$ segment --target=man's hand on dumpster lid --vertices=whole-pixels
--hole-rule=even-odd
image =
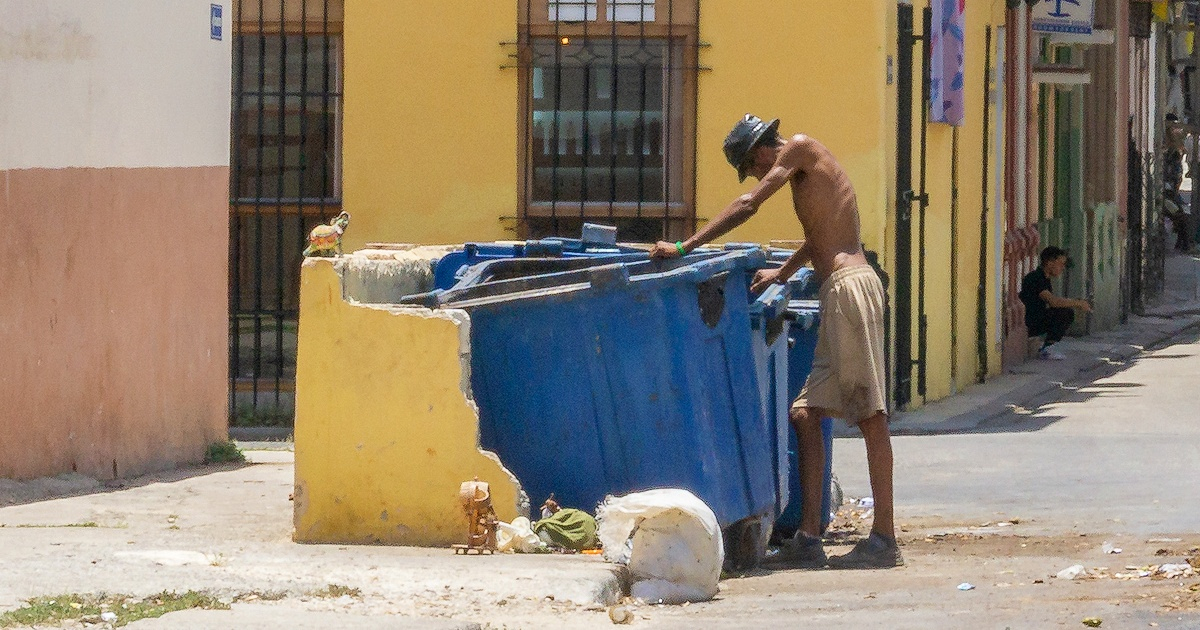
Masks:
[[[662,259],[677,258],[682,255],[675,243],[663,241],[659,241],[650,249],[650,257],[653,259]]]
[[[751,285],[751,289],[752,293],[757,294],[762,292],[772,284],[779,283],[780,273],[783,268],[775,268],[773,269],[763,269],[758,271],[755,275]]]

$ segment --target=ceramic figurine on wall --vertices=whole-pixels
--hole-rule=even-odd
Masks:
[[[307,257],[334,257],[342,255],[342,247],[341,240],[350,219],[350,214],[344,211],[327,224],[322,224],[314,227],[309,236],[309,245],[302,254]]]

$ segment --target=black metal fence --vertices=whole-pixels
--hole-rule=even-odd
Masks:
[[[290,424],[293,417],[300,263],[309,230],[340,212],[341,0],[243,0],[235,4],[236,35],[233,45],[233,70],[230,220],[230,423],[256,425]]]

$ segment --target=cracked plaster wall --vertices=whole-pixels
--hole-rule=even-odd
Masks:
[[[295,436],[296,484],[294,512],[295,541],[317,543],[375,543],[440,546],[464,541],[466,524],[458,493],[461,482],[476,478],[489,483],[498,518],[508,521],[529,511],[519,483],[494,454],[478,448],[479,431],[477,410],[469,392],[469,319],[466,312],[359,303],[346,298],[339,266],[344,270],[350,261],[314,258],[302,263]],[[407,282],[402,264],[396,274],[374,272],[382,282]]]

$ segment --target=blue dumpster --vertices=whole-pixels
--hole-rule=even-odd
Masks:
[[[754,357],[765,427],[772,440],[773,474],[772,480],[776,491],[776,515],[782,513],[789,500],[790,479],[793,475],[788,471],[788,441],[792,431],[788,418],[788,410],[790,405],[788,360],[789,356],[789,322],[787,316],[787,288],[775,285],[766,289],[750,306]]]
[[[675,260],[594,260],[591,267],[571,268],[582,263],[560,260],[497,260],[473,267],[455,287],[436,296],[441,306],[466,309],[471,315],[471,384],[480,412],[480,439],[521,481],[532,500],[539,501],[553,492],[561,504],[592,510],[605,496],[661,487],[686,488],[710,505],[723,528],[746,522],[757,524],[735,542],[734,556],[761,556],[777,507],[778,447],[764,418],[752,348],[749,282],[754,270],[767,264],[761,251],[695,253]]]
[[[788,395],[793,400],[797,397],[812,367],[819,322],[819,304],[814,300],[790,300],[787,308],[792,322],[789,330],[788,383]],[[788,431],[788,501],[776,520],[776,531],[781,538],[791,536],[799,527],[802,517],[803,494],[800,482],[799,466],[801,456],[795,431]],[[829,525],[831,512],[832,460],[833,422],[832,418],[823,418],[821,424],[822,435],[826,454],[822,490],[821,509],[822,513],[821,526],[823,531]]]

